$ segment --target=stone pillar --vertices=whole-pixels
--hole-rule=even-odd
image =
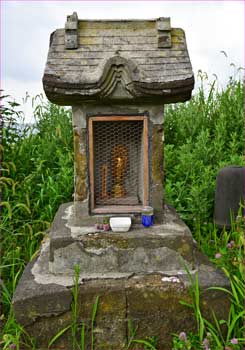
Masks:
[[[86,123],[86,119],[83,112],[81,108],[77,107],[72,107],[73,117],[73,122],[74,144],[74,201],[84,201],[88,199],[88,184],[87,161],[87,136]]]
[[[158,224],[162,222],[163,214],[163,182],[164,178],[163,163],[164,159],[163,158],[163,124],[153,124],[152,133],[152,205],[154,209],[155,220]]]

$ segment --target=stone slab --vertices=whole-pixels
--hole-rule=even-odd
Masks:
[[[83,216],[83,206],[81,202],[76,202],[61,206],[55,217],[50,234],[50,254],[49,263],[50,271],[57,275],[66,275],[73,276],[74,272],[74,265],[79,264],[81,271],[81,275],[85,278],[99,276],[104,278],[118,275],[120,277],[137,273],[145,273],[174,271],[183,269],[183,260],[191,270],[193,263],[193,256],[192,249],[193,241],[191,233],[187,226],[181,221],[174,210],[169,207],[165,206],[164,222],[160,225],[155,225],[149,228],[145,228],[140,224],[134,224],[129,232],[99,232],[91,221],[99,219]],[[40,260],[40,264],[46,263]],[[86,221],[87,226],[84,225]]]
[[[35,265],[35,261],[28,264],[20,280],[13,299],[14,311],[17,316],[17,321],[25,326],[34,323],[42,314],[42,317],[50,317],[64,314],[66,312],[70,309],[72,299],[72,295],[65,285],[54,283],[57,281],[52,280],[47,284],[41,284],[36,282],[31,270]]]
[[[94,303],[98,295],[99,301],[94,327],[94,350],[109,349],[124,349],[130,337],[128,326],[129,321],[135,326],[137,339],[144,339],[148,336],[156,336],[159,340],[159,350],[169,350],[171,346],[171,334],[175,332],[195,330],[196,325],[194,317],[190,309],[180,304],[180,300],[188,302],[192,301],[188,292],[190,284],[188,277],[184,271],[180,271],[174,275],[157,273],[136,275],[125,278],[109,278],[105,279],[99,278],[80,281],[78,301],[78,322],[85,324],[86,349],[91,349],[91,317]],[[34,267],[37,263],[37,260],[28,265],[17,287],[13,301],[13,308],[16,320],[22,324],[29,335],[35,338],[38,350],[47,349],[49,341],[62,329],[70,325],[72,321],[71,303],[72,299],[72,289],[73,283],[67,285],[61,281],[57,282],[56,277],[46,270],[50,280],[46,280],[45,271],[42,271],[43,279],[38,282]],[[228,282],[222,273],[214,269],[201,253],[197,252],[196,270],[192,272],[194,277],[197,272],[201,289],[216,285],[227,288]],[[210,317],[213,308],[218,318],[225,319],[228,314],[229,300],[227,294],[217,291],[209,290],[204,293],[201,302],[201,307],[205,316]],[[71,333],[69,329],[56,341],[51,349],[61,349],[72,350],[72,345]],[[49,283],[44,284],[44,280]]]

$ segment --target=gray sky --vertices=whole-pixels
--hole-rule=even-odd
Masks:
[[[211,78],[213,73],[217,74],[221,85],[226,83],[230,75],[234,75],[234,68],[229,65],[233,63],[238,67],[244,67],[244,1],[131,1],[19,1],[1,0],[1,87],[19,102],[24,98],[27,91],[32,97],[43,91],[41,82],[45,63],[47,56],[50,33],[56,29],[64,27],[67,15],[76,10],[80,19],[127,18],[146,18],[171,17],[171,27],[180,27],[185,30],[189,52],[195,76],[200,69],[208,73]],[[219,51],[225,51],[228,56],[227,58]],[[30,108],[26,112],[30,115]]]

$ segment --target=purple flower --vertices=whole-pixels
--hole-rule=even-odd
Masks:
[[[215,254],[215,258],[218,259],[222,257],[222,254],[218,252],[218,253]]]
[[[179,335],[179,339],[185,342],[187,341],[187,336],[185,332],[181,332]]]
[[[12,349],[16,349],[16,344],[13,343],[9,345],[9,348]]]
[[[202,345],[207,346],[209,345],[209,340],[206,338],[204,338],[202,344]]]
[[[229,242],[228,241],[227,248],[229,248],[230,249],[234,247],[235,245],[235,241],[233,240]]]
[[[209,340],[206,338],[205,337],[202,343],[204,350],[210,350],[209,344]]]
[[[235,345],[239,343],[238,342],[237,338],[232,338],[231,340],[231,344]]]

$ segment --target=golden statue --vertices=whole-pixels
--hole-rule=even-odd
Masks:
[[[113,184],[112,190],[112,194],[114,198],[120,198],[125,196],[126,194],[126,190],[124,185],[125,179],[125,174],[127,169],[128,161],[128,148],[123,145],[119,144],[114,147],[112,152],[111,165],[111,173],[114,185]]]

